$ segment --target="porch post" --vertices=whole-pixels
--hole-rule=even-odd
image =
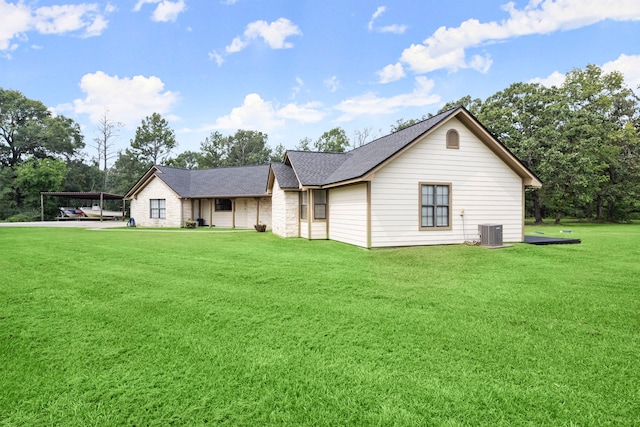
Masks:
[[[235,229],[236,210],[236,199],[231,199],[232,203],[232,228]]]
[[[210,204],[209,221],[209,228],[213,227],[212,226],[213,209],[214,199],[210,199]]]
[[[260,204],[260,200],[262,200],[258,197],[255,198],[256,202],[256,223],[254,224],[258,225],[259,223]]]

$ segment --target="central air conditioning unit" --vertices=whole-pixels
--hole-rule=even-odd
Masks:
[[[481,245],[490,247],[495,246],[502,246],[503,242],[502,225],[494,224],[479,224],[478,227],[478,231],[480,235]]]

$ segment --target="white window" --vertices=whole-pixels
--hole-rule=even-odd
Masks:
[[[166,219],[166,199],[150,199],[150,218],[155,219]]]
[[[451,184],[429,183],[420,183],[420,229],[425,230],[442,230],[451,228]]]
[[[302,191],[300,194],[300,218],[303,219],[307,219],[308,215],[308,196],[307,191]]]
[[[327,190],[314,190],[314,219],[326,220]]]

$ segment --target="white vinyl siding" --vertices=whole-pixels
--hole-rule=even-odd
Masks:
[[[371,191],[371,246],[378,247],[441,244],[455,244],[478,239],[477,225],[487,223],[502,224],[504,242],[522,241],[523,203],[522,180],[483,143],[455,118],[376,172]],[[451,230],[420,232],[419,182],[451,183]],[[456,150],[446,149],[446,132],[454,127],[460,135],[460,148]],[[459,214],[463,208],[465,213],[464,218]]]
[[[311,226],[311,233],[310,239],[327,239],[327,222],[325,221],[312,221]]]
[[[367,188],[366,183],[338,188],[331,189],[329,193],[329,239],[364,247],[367,247]]]
[[[300,237],[305,238],[309,238],[309,222],[305,220],[300,220]]]

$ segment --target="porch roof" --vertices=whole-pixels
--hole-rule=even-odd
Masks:
[[[169,186],[175,193],[184,198],[209,198],[258,197],[267,196],[266,192],[269,169],[269,165],[230,167],[212,169],[190,170],[157,165],[157,171],[155,175]]]

